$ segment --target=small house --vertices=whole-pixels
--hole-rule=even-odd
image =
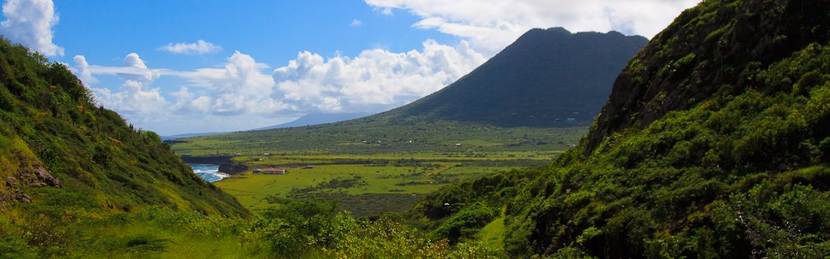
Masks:
[[[265,168],[258,168],[254,170],[254,173],[259,174],[282,175],[288,174],[287,173],[287,169],[283,168],[279,168],[267,167]]]

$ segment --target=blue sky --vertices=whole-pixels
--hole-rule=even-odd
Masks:
[[[106,0],[58,1],[54,5],[60,16],[60,23],[54,27],[56,42],[67,50],[66,56],[59,59],[70,63],[73,55],[80,54],[104,64],[120,64],[124,56],[130,52],[140,53],[149,65],[162,64],[169,68],[180,69],[220,64],[235,50],[245,52],[268,64],[281,65],[296,57],[298,52],[306,50],[326,56],[332,56],[338,52],[347,56],[354,56],[364,49],[382,48],[397,52],[420,48],[421,42],[430,38],[443,42],[458,41],[451,36],[432,30],[422,30],[411,27],[419,18],[401,10],[390,17],[360,1],[267,1],[263,0],[245,1],[243,5],[232,5],[230,1],[210,0],[205,1],[191,0],[140,0],[110,1]],[[156,50],[161,46],[173,42],[190,42],[201,39],[224,47],[222,51],[210,55],[190,56],[177,56]],[[362,24],[356,28],[350,25],[355,18]]]
[[[67,64],[93,93],[99,104],[118,112],[135,126],[165,134],[243,130],[278,124],[309,113],[359,113],[378,112],[402,105],[439,90],[473,69],[531,28],[560,26],[573,31],[618,31],[652,37],[684,9],[692,6],[699,1],[633,0],[629,1],[599,0],[570,1],[500,0],[329,0],[325,1],[131,0],[2,0],[3,8],[0,35],[47,55],[52,60]]]

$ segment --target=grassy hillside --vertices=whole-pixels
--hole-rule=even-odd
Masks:
[[[60,245],[60,240],[72,239],[72,233],[60,238],[61,233],[80,219],[140,210],[150,207],[159,207],[210,215],[235,216],[247,215],[247,211],[232,197],[200,179],[153,133],[134,129],[115,113],[95,105],[90,94],[64,65],[48,62],[45,58],[22,47],[0,40],[0,231],[3,235],[23,238],[30,246],[43,248]]]
[[[499,211],[504,207],[503,247],[513,256],[541,254],[564,258],[595,256],[605,258],[669,257],[716,258],[765,257],[776,258],[819,258],[830,253],[830,126],[830,1],[711,0],[684,12],[631,62],[618,79],[610,101],[588,137],[578,148],[561,156],[547,169],[529,171],[525,174],[498,175],[448,188],[429,197],[415,209],[423,225],[435,234],[455,240],[473,239],[481,229],[488,235],[501,218]]]

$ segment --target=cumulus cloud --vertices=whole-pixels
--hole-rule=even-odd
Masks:
[[[544,28],[561,26],[572,31],[606,31],[615,30],[630,34],[636,34],[652,37],[666,26],[683,10],[697,4],[701,0],[633,0],[625,1],[603,0],[584,0],[580,1],[560,0],[520,0],[512,1],[490,0],[457,0],[453,1],[433,0],[365,0],[367,4],[377,9],[384,10],[399,9],[408,11],[423,18],[412,26],[424,29],[433,29],[470,40],[476,47],[494,53],[507,45],[523,33],[532,28]]]
[[[4,36],[10,40],[21,44],[48,56],[62,56],[64,53],[64,49],[53,42],[53,36],[52,27],[58,24],[59,19],[54,9],[54,3],[50,0],[6,0],[2,7],[2,11],[7,20],[0,22],[0,31]]]
[[[85,84],[91,85],[98,81],[94,75],[114,75],[122,78],[125,80],[130,80],[140,82],[147,82],[152,81],[159,77],[164,70],[154,70],[149,68],[137,53],[128,53],[123,60],[123,66],[108,66],[90,65],[84,55],[76,55],[73,59],[75,63],[75,67],[73,69]]]
[[[77,75],[82,81],[86,85],[91,85],[97,82],[97,79],[92,75],[92,71],[90,70],[90,66],[85,57],[81,55],[77,55],[73,57],[75,64],[75,71]]]
[[[173,116],[196,117],[245,117],[258,116],[263,119],[284,117],[288,114],[301,114],[315,112],[376,112],[409,102],[438,90],[464,75],[485,61],[484,56],[472,49],[468,43],[462,42],[456,46],[443,45],[430,39],[422,43],[422,49],[399,53],[378,49],[367,50],[354,57],[336,55],[328,58],[304,50],[286,65],[275,69],[247,54],[236,51],[221,66],[200,68],[185,71],[159,68],[149,68],[137,53],[131,53],[125,56],[123,66],[105,66],[89,64],[84,56],[75,56],[73,71],[86,82],[96,82],[98,76],[110,76],[120,78],[125,83],[118,89],[104,88],[88,83],[100,104],[124,114],[133,121],[150,121]],[[169,77],[181,82],[166,92],[153,87],[159,77]]]
[[[236,51],[232,56],[228,58],[223,68],[203,68],[190,71],[169,71],[164,74],[182,78],[188,81],[194,86],[204,88],[213,95],[193,97],[185,107],[194,107],[198,110],[208,111],[220,115],[236,115],[244,113],[271,114],[294,108],[273,97],[275,82],[267,71],[268,65],[256,61],[252,56]]]
[[[275,85],[267,64],[259,63],[251,56],[237,51],[229,57],[223,67],[211,68],[202,68],[186,71],[180,71],[168,69],[150,69],[137,53],[131,53],[124,57],[124,66],[108,66],[90,65],[84,56],[76,56],[73,71],[92,89],[100,103],[117,111],[129,113],[141,113],[153,115],[157,108],[172,113],[209,113],[219,115],[236,115],[245,113],[270,114],[293,108],[272,97]],[[172,93],[166,98],[156,89],[145,90],[146,86],[162,76],[167,76],[182,79],[187,85]],[[114,92],[105,88],[96,88],[90,82],[98,81],[95,76],[115,76],[125,81],[122,89]],[[191,93],[187,86],[199,88],[202,95]],[[137,105],[152,105],[155,109],[138,109]],[[175,100],[168,102],[168,98]]]
[[[131,115],[139,114],[145,116],[153,116],[164,115],[167,102],[160,92],[158,88],[150,89],[145,89],[144,83],[132,80],[126,80],[118,91],[112,91],[106,88],[91,88],[95,96],[98,103],[106,107],[114,107],[116,111],[126,114]]]
[[[159,48],[159,50],[175,54],[187,54],[191,55],[200,54],[206,54],[213,53],[221,51],[221,47],[215,44],[202,40],[197,40],[196,42],[188,43],[170,43],[166,45]]]
[[[485,61],[484,56],[473,50],[468,43],[462,42],[456,47],[440,44],[431,40],[423,42],[423,49],[400,53],[396,53],[378,49],[366,50],[354,58],[339,56],[326,59],[318,54],[307,52],[300,52],[296,59],[290,61],[288,65],[275,69],[273,75],[277,88],[285,101],[307,110],[331,112],[341,111],[346,109],[352,111],[370,109],[374,107],[390,107],[403,104],[436,91],[458,79]]]
[[[357,19],[353,19],[350,24],[350,27],[359,27],[363,25],[362,21]]]

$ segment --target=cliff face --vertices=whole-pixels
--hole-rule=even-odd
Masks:
[[[687,109],[708,99],[716,93],[725,94],[739,93],[748,89],[769,87],[763,82],[758,82],[757,72],[815,42],[823,43],[830,39],[830,15],[827,9],[828,1],[705,1],[697,7],[686,11],[677,18],[672,25],[656,36],[630,63],[616,79],[610,99],[604,107],[589,136],[586,151],[591,152],[602,141],[612,133],[630,127],[642,128],[671,111]]]

